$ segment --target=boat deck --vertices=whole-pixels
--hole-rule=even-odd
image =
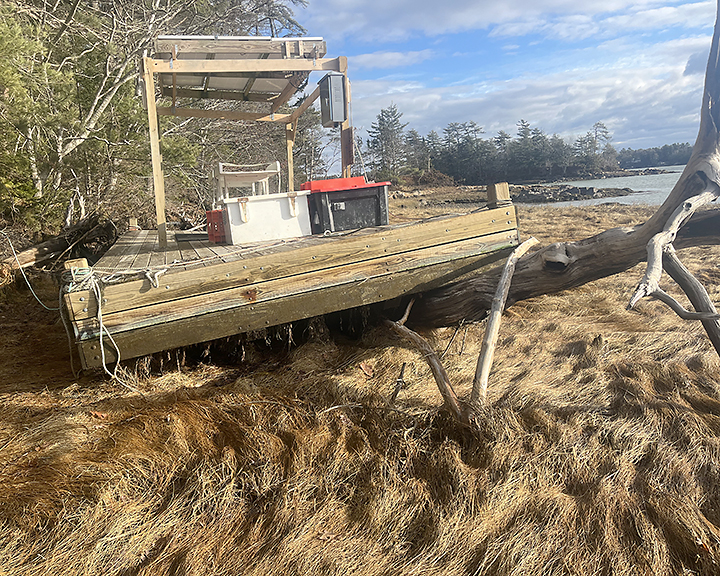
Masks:
[[[515,208],[511,205],[492,209],[482,209],[466,215],[438,217],[418,222],[377,227],[323,236],[313,236],[242,246],[210,244],[205,233],[168,232],[168,245],[161,249],[156,231],[138,230],[125,233],[92,269],[73,269],[73,280],[65,285],[64,305],[71,322],[83,366],[91,369],[119,359],[126,359],[300,320],[305,318],[379,302],[437,287],[502,257],[519,243]]]

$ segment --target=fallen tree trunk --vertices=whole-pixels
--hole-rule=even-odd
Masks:
[[[79,222],[59,235],[25,250],[13,254],[0,262],[0,286],[14,277],[14,272],[21,268],[25,268],[46,262],[54,258],[59,258],[70,253],[76,246],[96,242],[103,244],[110,244],[114,239],[116,230],[112,222],[100,222],[100,216],[95,214]]]
[[[636,235],[640,227],[611,229],[581,241],[553,244],[519,259],[508,295],[506,307],[524,299],[546,294],[552,294],[576,287],[601,278],[623,272],[646,260],[647,256],[645,236]],[[492,304],[492,300],[502,271],[501,266],[477,277],[424,293],[423,298],[416,300],[409,322],[413,326],[436,327],[447,326],[463,321],[478,321],[485,317]],[[697,213],[679,232],[674,244],[677,249],[700,246],[720,244],[720,208]]]
[[[691,157],[675,187],[656,213],[645,223],[632,228],[614,228],[580,241],[556,243],[523,257],[518,263],[507,298],[507,306],[526,298],[558,292],[625,271],[643,261],[649,260],[651,268],[639,286],[632,303],[644,296],[653,296],[662,271],[662,253],[675,248],[717,243],[720,226],[720,211],[715,210],[694,215],[695,210],[720,196],[720,24],[716,21],[706,73],[699,132]],[[484,318],[490,308],[501,270],[497,269],[483,275],[426,293],[414,308],[408,323],[430,327],[445,326],[464,321],[475,321]],[[719,323],[714,320],[703,320],[709,334]],[[673,277],[677,275],[677,265],[674,259],[671,263]],[[698,312],[711,312],[705,301],[701,308]],[[710,337],[720,344],[720,333]],[[682,289],[690,291],[688,282],[683,282]]]

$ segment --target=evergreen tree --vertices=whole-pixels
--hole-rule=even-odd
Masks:
[[[533,155],[534,157],[533,143],[531,137],[532,131],[529,122],[522,119],[517,122],[517,138],[508,142],[508,163],[511,168],[510,177],[517,179],[526,179],[531,177],[533,173]]]
[[[568,144],[558,134],[553,134],[553,136],[549,139],[550,161],[553,173],[557,173],[563,175],[565,174],[572,161],[573,155],[573,148]]]
[[[402,113],[397,110],[396,104],[391,104],[388,108],[382,109],[368,131],[369,138],[367,146],[371,156],[370,163],[376,179],[389,180],[397,178],[405,164],[404,149],[404,128],[408,125],[401,122]]]
[[[429,168],[433,168],[440,171],[438,164],[441,163],[442,151],[442,141],[438,134],[435,130],[431,130],[425,139],[428,152],[428,158]]]
[[[425,139],[414,129],[410,129],[405,135],[405,155],[408,168],[416,170],[428,170],[430,162],[430,155],[427,143]]]

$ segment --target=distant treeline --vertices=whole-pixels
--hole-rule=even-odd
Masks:
[[[661,147],[634,150],[629,148],[624,148],[619,151],[617,157],[620,167],[626,169],[659,166],[685,165],[688,161],[692,152],[692,145],[688,143],[674,143],[676,144],[665,145]]]
[[[623,149],[619,152],[611,145],[611,133],[602,122],[597,122],[584,134],[569,142],[556,134],[551,135],[523,120],[518,121],[516,136],[500,131],[496,136],[485,138],[483,129],[474,122],[450,123],[443,130],[442,136],[433,130],[424,137],[413,129],[406,130],[407,124],[401,122],[402,114],[394,104],[380,112],[368,131],[369,138],[364,144],[364,157],[375,179],[424,183],[444,174],[460,184],[477,185],[500,181],[518,182],[590,175],[625,168],[634,168],[687,163],[692,147],[688,144],[675,144],[644,150]]]

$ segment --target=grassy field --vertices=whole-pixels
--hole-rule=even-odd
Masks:
[[[39,309],[25,289],[8,287],[0,296],[0,575],[129,575],[363,574],[512,575],[719,574],[720,563],[720,364],[699,323],[682,322],[658,303],[644,300],[634,312],[624,308],[644,269],[639,267],[565,293],[519,302],[505,313],[489,387],[490,406],[478,430],[463,428],[442,412],[440,396],[422,356],[381,326],[370,326],[355,340],[315,325],[309,335],[296,334],[296,343],[243,343],[237,363],[178,363],[178,355],[168,356],[163,372],[139,377],[130,366],[124,376],[142,395],[93,373],[76,379],[70,370],[65,334],[56,314]],[[535,236],[543,243],[579,239],[609,227],[643,222],[653,211],[650,207],[605,206],[561,209],[519,208],[522,237]],[[468,395],[484,329],[482,322],[424,333],[439,353],[460,396]],[[718,247],[681,251],[680,258],[704,282],[714,301],[720,300]],[[395,221],[468,208],[439,200],[439,194],[393,200],[391,211]],[[388,402],[403,363],[406,385],[394,403]],[[58,299],[53,285],[39,284],[46,301]],[[668,279],[665,290],[677,295]]]

